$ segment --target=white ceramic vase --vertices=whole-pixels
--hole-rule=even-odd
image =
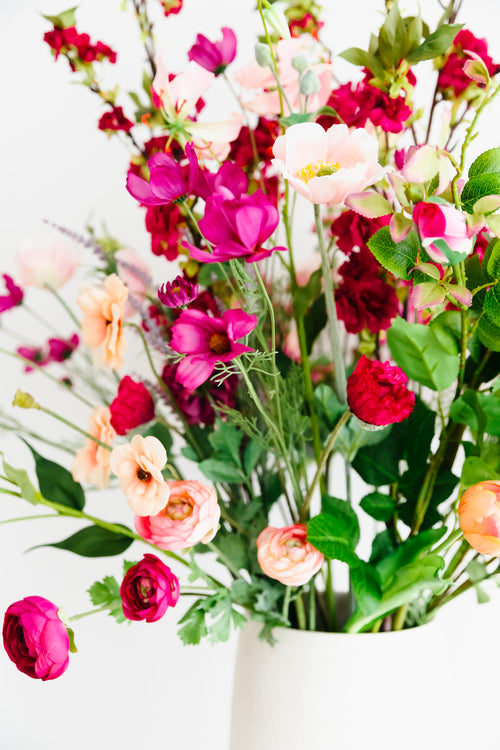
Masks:
[[[464,690],[463,667],[451,650],[447,631],[433,624],[400,632],[370,634],[314,633],[282,628],[274,630],[278,643],[273,647],[257,638],[261,625],[250,622],[241,633],[237,653],[234,684],[230,750],[411,750],[470,750],[470,741],[475,735],[466,706],[462,712],[460,690]]]

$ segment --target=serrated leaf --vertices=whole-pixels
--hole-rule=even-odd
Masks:
[[[477,334],[482,344],[487,348],[495,352],[500,352],[500,327],[493,324],[483,315],[480,319],[477,326]]]
[[[368,246],[374,256],[381,265],[396,276],[405,280],[411,280],[410,272],[414,268],[420,247],[420,241],[415,231],[410,231],[405,239],[397,243],[393,241],[390,232],[390,228],[386,226],[378,230],[368,241]]]
[[[241,483],[244,477],[242,471],[236,467],[235,467],[233,463],[216,459],[205,459],[199,463],[199,467],[203,474],[209,479],[214,482],[237,483]]]
[[[469,179],[482,174],[491,173],[500,173],[500,147],[496,147],[483,152],[476,158],[469,168],[468,175]]]
[[[80,484],[74,480],[71,474],[68,470],[56,463],[42,456],[27,442],[23,441],[30,450],[35,460],[35,468],[39,484],[40,492],[44,498],[58,504],[78,510],[83,510],[85,503],[85,496],[82,488]]]
[[[307,540],[328,559],[336,559],[354,566],[358,564],[359,559],[354,550],[352,541],[345,533],[345,528],[341,528],[334,517],[326,513],[321,513],[310,520],[307,526]]]
[[[219,460],[232,462],[236,467],[241,468],[241,462],[239,450],[243,435],[242,431],[236,427],[219,419],[218,418],[214,431],[210,434],[208,440]]]
[[[63,541],[49,544],[39,545],[31,549],[48,546],[73,552],[82,556],[89,557],[100,557],[118,555],[125,551],[131,544],[133,540],[130,536],[123,534],[116,534],[106,529],[96,526],[89,526],[77,532]]]
[[[500,172],[479,174],[468,180],[465,184],[460,197],[462,208],[470,214],[474,213],[474,206],[478,200],[485,196],[496,195],[500,194]]]
[[[197,600],[181,619],[178,624],[183,624],[183,627],[179,629],[178,634],[184,645],[196,645],[200,643],[201,639],[207,635],[207,629],[205,623],[205,614],[203,610],[199,609],[202,600]]]
[[[365,496],[360,503],[360,507],[369,515],[376,520],[385,522],[391,520],[395,512],[396,504],[396,500],[389,496],[376,491]]]
[[[443,24],[427,37],[424,42],[411,52],[406,58],[411,64],[441,56],[450,48],[457,34],[463,26],[463,24]]]

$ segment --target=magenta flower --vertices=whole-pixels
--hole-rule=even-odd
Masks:
[[[215,42],[211,42],[208,38],[201,34],[197,35],[195,44],[191,48],[188,53],[188,57],[190,61],[194,61],[203,68],[213,73],[217,76],[223,73],[228,64],[234,60],[236,54],[237,40],[233,30],[227,27],[222,27],[222,40]]]
[[[43,367],[50,363],[51,360],[49,354],[41,347],[21,346],[16,349],[16,353],[21,357],[32,362],[38,366]],[[26,364],[23,371],[27,373],[33,371],[33,367]]]
[[[158,298],[160,302],[168,307],[173,308],[181,307],[186,305],[197,297],[199,293],[198,285],[178,275],[173,281],[164,283],[158,290]]]
[[[255,351],[251,348],[236,341],[251,332],[257,326],[257,317],[240,310],[228,310],[219,318],[214,318],[199,310],[184,310],[172,328],[172,338],[170,343],[173,350],[188,355],[179,362],[176,378],[185,388],[194,389],[209,379],[213,372],[216,361],[227,362],[245,352]]]
[[[213,252],[205,251],[185,243],[185,247],[189,248],[191,257],[198,261],[207,262],[222,262],[243,256],[247,262],[258,261],[269,256],[274,250],[287,250],[281,246],[266,249],[261,246],[276,229],[279,219],[279,212],[260,189],[250,195],[244,195],[238,200],[225,199],[220,194],[208,199],[204,217],[199,223],[200,229],[205,238],[214,246]]]
[[[161,618],[169,607],[173,607],[177,604],[180,594],[180,588],[178,579],[168,566],[153,554],[144,554],[143,559],[131,567],[124,576],[120,589],[124,615],[129,620],[153,622]]]
[[[4,281],[7,294],[5,295],[0,295],[0,313],[4,312],[14,307],[22,304],[24,293],[21,287],[17,286],[13,280],[12,277],[6,274],[2,274]]]
[[[68,339],[64,339],[52,338],[48,339],[49,351],[49,357],[50,361],[63,362],[69,358],[77,347],[79,343],[79,336],[75,333]]]
[[[149,182],[130,171],[127,176],[126,187],[129,193],[143,205],[154,206],[183,201],[186,196],[194,190],[198,179],[199,167],[195,151],[191,143],[187,143],[185,149],[188,160],[188,172],[186,176],[186,170],[171,156],[162,152],[156,153],[148,160],[147,164],[150,174]]]

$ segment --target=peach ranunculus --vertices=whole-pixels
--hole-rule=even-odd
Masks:
[[[468,488],[464,493],[460,501],[458,509],[459,522],[465,538],[474,549],[482,554],[500,557],[500,481],[485,481]]]
[[[76,301],[83,313],[83,317],[81,325],[83,342],[92,350],[94,366],[99,367],[105,366],[111,369],[119,369],[123,364],[123,355],[126,345],[122,327],[124,305],[127,298],[127,288],[116,274],[108,275],[103,284],[83,286]]]
[[[76,455],[72,467],[72,475],[74,480],[80,482],[87,482],[95,485],[100,489],[108,488],[111,469],[110,464],[111,451],[100,445],[88,437],[83,448]],[[93,409],[89,419],[88,433],[107,445],[111,446],[117,434],[110,422],[111,414],[109,407],[98,406]]]
[[[128,297],[124,307],[124,318],[132,317],[140,307],[146,298],[148,289],[152,284],[150,268],[147,263],[130,248],[122,248],[114,253],[118,275],[127,287]]]
[[[319,123],[307,122],[290,126],[283,135],[277,138],[273,147],[274,158],[273,162],[294,189],[313,203],[341,205],[349,194],[358,192],[380,180],[385,175],[385,170],[378,162],[378,140],[361,127],[350,131],[345,125],[332,125],[326,132]]]
[[[131,509],[139,516],[157,515],[167,504],[169,497],[169,487],[162,475],[161,471],[165,466],[167,459],[165,448],[159,440],[152,436],[143,437],[136,434],[129,443],[115,447],[111,454],[111,469],[118,479],[121,488]]]
[[[325,557],[307,541],[307,529],[305,524],[296,524],[288,527],[280,528],[268,527],[261,532],[257,539],[257,553],[258,561],[263,572],[268,576],[288,586],[300,586],[309,581],[322,567]]]
[[[75,241],[54,230],[42,229],[29,235],[22,241],[17,254],[17,260],[20,280],[23,286],[43,287],[47,284],[56,289],[62,287],[71,277],[80,261],[81,254],[80,249]]]
[[[216,492],[210,487],[206,486],[195,480],[186,481],[171,481],[167,482],[170,492],[168,503],[158,514],[144,517],[135,516],[134,523],[136,530],[145,540],[154,544],[161,549],[166,550],[186,549],[200,542],[205,543],[209,542],[216,534],[220,517],[220,508],[218,504]]]

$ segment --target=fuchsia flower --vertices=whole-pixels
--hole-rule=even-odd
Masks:
[[[288,527],[280,528],[268,527],[261,532],[257,539],[257,555],[260,567],[267,576],[279,581],[286,586],[299,586],[308,582],[322,567],[325,557],[307,541],[307,528],[305,524],[296,524]]]
[[[153,554],[144,554],[143,560],[129,568],[123,579],[120,590],[124,615],[128,620],[152,622],[159,620],[165,613],[168,608],[176,605],[180,596],[180,588],[178,580],[169,567]]]
[[[215,247],[212,252],[202,250],[186,242],[183,246],[189,248],[191,257],[202,262],[222,262],[239,257],[245,258],[246,262],[255,262],[270,256],[276,250],[282,251],[288,249],[282,246],[265,249],[262,245],[275,230],[279,221],[279,212],[260,189],[249,195],[244,195],[239,199],[225,199],[219,193],[208,199],[204,216],[198,224],[204,237]]]
[[[179,362],[176,378],[185,388],[194,389],[209,379],[213,372],[216,362],[227,362],[245,352],[254,351],[251,347],[236,342],[248,334],[257,326],[257,315],[249,315],[241,310],[226,310],[220,318],[215,318],[199,310],[184,310],[172,328],[171,346],[173,350],[188,355]]]
[[[110,421],[117,434],[124,435],[133,429],[152,420],[155,414],[154,402],[149,392],[142,382],[137,382],[127,375],[125,375],[120,382],[117,395],[110,405],[110,409],[111,417]]]
[[[9,657],[20,671],[35,679],[50,680],[61,676],[69,666],[69,637],[65,626],[58,615],[58,607],[47,599],[39,596],[29,596],[10,605],[5,614],[3,629],[3,643]]]
[[[49,361],[60,362],[67,361],[79,344],[79,338],[77,334],[73,334],[69,339],[50,338],[48,341],[49,351]]]
[[[203,388],[191,389],[184,387],[176,378],[178,364],[165,364],[161,376],[168,387],[172,399],[167,398],[167,401],[173,405],[181,411],[188,424],[193,425],[210,425],[214,423],[218,405],[234,408],[236,391],[238,383],[238,377],[234,375],[229,376],[220,384],[212,382],[206,384]],[[171,403],[171,399],[175,402]]]
[[[150,178],[148,182],[132,172],[128,171],[126,186],[129,193],[137,200],[144,205],[153,206],[183,201],[187,195],[194,191],[198,177],[199,169],[198,162],[194,148],[191,143],[186,143],[185,149],[188,160],[188,175],[185,174],[185,169],[171,156],[165,153],[157,152],[148,160],[147,164],[150,174]]]
[[[227,27],[222,27],[222,40],[215,42],[211,42],[208,38],[201,34],[197,35],[195,43],[188,52],[188,59],[195,62],[202,67],[217,76],[224,72],[225,68],[234,60],[236,54],[237,40],[233,30]]]
[[[458,509],[459,522],[465,538],[474,549],[482,554],[500,557],[500,481],[484,481],[469,488],[465,491],[460,501]]]
[[[347,379],[347,399],[350,410],[362,422],[376,426],[383,426],[405,420],[413,410],[415,401],[415,394],[407,389],[406,385],[408,378],[400,368],[387,362],[373,361],[362,355],[359,360],[354,371]]]
[[[98,129],[111,133],[118,131],[123,131],[127,133],[134,127],[134,123],[125,116],[121,106],[113,106],[112,109],[104,113],[100,118],[98,122]]]
[[[182,307],[198,297],[199,292],[197,284],[178,275],[173,281],[167,282],[160,287],[157,292],[159,301],[166,306],[172,308]]]
[[[0,295],[0,313],[4,312],[17,306],[22,304],[24,293],[21,287],[17,286],[11,276],[7,274],[2,274],[7,294],[3,295]]]
[[[450,250],[454,253],[461,255],[463,260],[472,250],[473,243],[468,230],[464,215],[453,206],[446,204],[427,202],[418,202],[413,210],[413,219],[418,229],[424,248],[431,259],[435,262],[449,264],[450,260],[440,248],[435,244],[438,239],[444,241]],[[458,262],[453,259],[453,263]]]

